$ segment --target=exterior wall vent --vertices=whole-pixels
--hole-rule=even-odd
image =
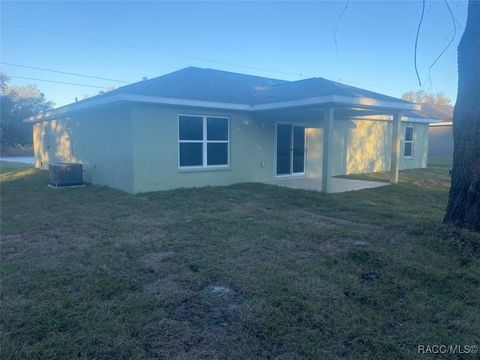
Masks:
[[[78,163],[54,163],[49,165],[49,186],[55,187],[83,186],[83,171],[82,164]]]

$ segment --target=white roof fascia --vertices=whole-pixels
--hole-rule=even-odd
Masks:
[[[429,125],[432,127],[441,127],[452,126],[453,124],[453,122],[451,121],[436,121],[438,122],[433,122]]]
[[[352,119],[359,120],[382,121],[390,121],[392,120],[392,116],[388,115],[367,115],[363,116],[356,116]],[[402,122],[424,123],[431,123],[439,121],[437,119],[423,118],[416,118],[412,117],[402,116],[401,119]]]
[[[317,105],[329,103],[341,104],[359,106],[364,106],[370,108],[389,108],[397,110],[395,111],[408,110],[419,110],[421,106],[411,103],[399,103],[388,101],[382,101],[364,97],[352,97],[333,95],[329,95],[327,96],[315,97],[288,101],[254,105],[253,108],[258,111],[263,110],[271,110],[275,109],[300,106]]]
[[[26,122],[48,121],[57,117],[62,117],[66,116],[72,112],[109,104],[120,102],[129,102],[148,103],[170,105],[174,105],[200,107],[224,109],[229,110],[236,110],[251,111],[252,106],[250,105],[203,101],[180,99],[150,96],[123,94],[119,94],[96,100],[92,100],[87,102],[75,103],[44,113],[32,116],[24,120]]]
[[[126,94],[118,94],[95,100],[71,104],[48,112],[35,115],[23,120],[29,122],[47,121],[56,118],[66,116],[74,111],[84,110],[93,107],[105,105],[118,102],[134,102],[197,107],[239,111],[255,111],[279,109],[284,108],[332,103],[359,106],[363,106],[367,108],[388,108],[396,111],[407,110],[415,110],[418,105],[406,103],[398,103],[386,101],[380,101],[368,98],[361,97],[349,97],[333,95],[288,101],[254,105],[230,103],[183,99],[163,97]]]
[[[416,118],[412,118],[406,117],[402,119],[402,121],[407,122],[420,123],[424,123],[429,124],[437,121],[436,119]]]

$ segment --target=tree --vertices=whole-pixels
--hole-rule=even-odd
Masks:
[[[407,92],[402,95],[402,99],[421,104],[423,103],[443,105],[451,105],[452,103],[451,101],[444,93],[440,92],[436,94],[432,93],[429,93],[424,90],[419,90],[417,91],[411,91]]]
[[[2,73],[0,73],[0,92],[1,90],[3,95],[3,91],[8,84],[9,80],[9,78],[6,74]]]
[[[458,93],[453,118],[454,153],[453,158],[453,165],[451,173],[451,185],[447,209],[443,222],[480,232],[480,85],[480,1],[470,0],[468,6],[468,13],[466,26],[458,48]]]
[[[44,95],[36,87],[31,85],[27,86],[13,86],[9,85],[9,78],[4,74],[0,74],[0,139],[2,147],[16,145],[28,145],[32,144],[32,125],[22,122],[26,118],[40,112],[51,110],[54,105],[52,101],[47,101]]]

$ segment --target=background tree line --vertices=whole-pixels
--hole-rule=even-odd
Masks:
[[[413,102],[419,104],[427,103],[428,104],[446,105],[451,106],[452,102],[444,93],[440,92],[436,93],[430,93],[424,90],[419,90],[417,91],[410,91],[406,92],[402,95],[402,99]]]
[[[31,146],[33,142],[32,125],[28,123],[24,123],[23,119],[40,112],[51,110],[54,106],[53,102],[46,99],[44,95],[33,85],[24,86],[10,85],[8,76],[0,72],[0,138],[2,153],[16,147],[26,147]]]

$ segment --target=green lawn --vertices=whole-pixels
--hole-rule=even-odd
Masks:
[[[418,359],[417,344],[480,344],[480,235],[442,227],[441,222],[448,195],[448,163],[437,162],[430,169],[401,172],[399,185],[342,194],[325,194],[258,184],[247,184],[131,195],[100,186],[69,189],[48,189],[46,172],[2,163],[1,188],[1,307],[1,358],[112,359],[131,358],[200,359],[308,358],[325,359],[343,358],[358,359]],[[476,355],[450,355],[448,359],[457,358],[473,359]],[[383,179],[385,174],[376,174],[368,178]]]

